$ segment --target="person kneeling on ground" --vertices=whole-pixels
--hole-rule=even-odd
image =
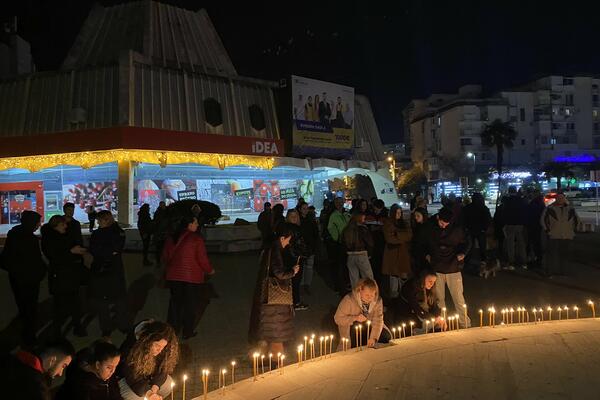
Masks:
[[[340,338],[350,339],[351,347],[356,347],[360,343],[356,343],[355,326],[362,325],[362,343],[370,347],[374,347],[376,342],[387,343],[391,337],[389,330],[384,324],[383,315],[383,303],[379,293],[379,289],[375,280],[368,278],[364,278],[359,280],[353,290],[343,298],[339,304],[334,317],[335,322],[338,326],[339,334]],[[370,331],[367,338],[367,321],[370,321]],[[341,350],[341,340],[338,346],[338,350]]]
[[[120,360],[120,352],[113,344],[103,340],[98,340],[89,347],[84,349],[77,353],[74,361],[67,370],[65,383],[60,388],[56,396],[55,400],[69,400],[74,399],[97,400],[120,400],[122,399],[118,382],[115,372]]]
[[[52,379],[62,376],[63,372],[71,362],[75,352],[70,342],[60,339],[32,353],[25,351],[20,351],[13,355],[4,355],[0,361],[0,384],[2,388],[2,398],[9,399],[46,400],[51,400],[50,389]]]
[[[172,391],[171,387],[172,379],[170,375],[175,368],[178,359],[179,347],[177,337],[172,327],[164,322],[147,320],[139,323],[121,346],[122,361],[119,367],[119,383],[121,395],[124,400],[141,400],[145,397],[149,400],[159,400],[167,397]]]
[[[419,275],[410,279],[402,286],[400,296],[394,306],[396,323],[404,323],[408,325],[410,322],[414,322],[413,331],[417,333],[423,331],[426,325],[425,321],[429,321],[435,318],[435,326],[443,330],[446,322],[441,319],[441,312],[435,290],[435,286],[437,278],[436,273],[430,270],[423,270]]]

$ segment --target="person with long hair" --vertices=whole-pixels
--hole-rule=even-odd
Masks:
[[[384,221],[383,232],[385,242],[385,246],[383,256],[382,273],[389,276],[390,288],[389,296],[391,299],[398,297],[402,282],[406,280],[411,271],[410,243],[412,236],[410,231],[403,217],[403,211],[401,207],[394,203],[390,210],[390,217]]]
[[[301,260],[308,258],[308,250],[306,244],[306,242],[301,229],[301,222],[299,212],[295,209],[291,209],[287,211],[286,220],[286,225],[292,232],[292,239],[290,244],[283,254],[285,259],[284,262],[288,264],[294,265],[296,264],[300,266],[300,270],[292,279],[292,283],[294,307],[296,311],[308,310],[308,305],[301,302],[301,282],[303,277],[304,269]]]
[[[138,212],[138,218],[137,225],[140,236],[142,240],[143,248],[143,266],[151,266],[152,264],[148,257],[149,251],[152,235],[153,222],[151,217],[149,204],[145,203],[140,208]]]
[[[435,272],[431,270],[425,269],[420,272],[420,274],[410,279],[402,286],[400,296],[394,303],[393,309],[394,313],[394,322],[398,324],[403,323],[409,324],[411,322],[415,323],[413,331],[419,332],[423,327],[423,321],[428,321],[435,318],[435,325],[440,329],[444,329],[445,323],[441,317],[441,311],[436,294],[435,287],[437,276]]]
[[[356,286],[359,278],[367,278],[374,279],[373,273],[369,259],[369,254],[372,250],[374,245],[372,236],[365,224],[365,214],[359,213],[353,215],[350,221],[342,233],[343,239],[347,254],[347,266],[352,287]]]
[[[98,340],[89,347],[85,348],[77,353],[76,357],[67,369],[65,382],[61,385],[54,400],[70,400],[74,399],[97,400],[122,400],[118,381],[115,372],[119,363],[121,358],[120,351],[111,343],[104,340]]]
[[[334,320],[338,327],[340,338],[350,339],[351,347],[357,347],[354,325],[362,324],[362,333],[363,335],[362,344],[373,348],[377,342],[385,343],[388,342],[391,336],[387,328],[384,323],[383,302],[379,294],[379,289],[377,283],[371,278],[364,278],[359,280],[353,288],[352,292],[343,297],[338,306],[334,316]],[[370,321],[370,330],[367,338],[367,321]],[[337,350],[341,349],[341,345],[342,341],[340,339]]]
[[[8,232],[2,253],[0,257],[0,264],[9,274],[9,282],[14,296],[22,326],[21,336],[24,343],[30,345],[36,343],[38,300],[39,296],[40,284],[46,273],[47,268],[43,260],[38,237],[34,234],[41,224],[41,215],[36,212],[26,210],[21,213],[20,219],[21,223],[13,228]]]
[[[431,231],[431,223],[426,209],[422,208],[415,208],[411,214],[411,223],[412,233],[411,246],[412,270],[414,275],[419,275],[422,270],[428,268],[429,264],[426,259],[428,251],[429,236]]]
[[[178,335],[182,331],[184,341],[198,334],[194,330],[197,323],[197,311],[199,307],[199,300],[203,298],[202,291],[206,276],[215,273],[208,257],[204,240],[197,232],[199,226],[197,218],[190,214],[182,218],[176,230],[168,238],[163,249],[163,259],[166,266],[166,272],[165,277],[171,292],[168,317],[168,321]]]
[[[487,231],[492,222],[491,214],[489,209],[485,204],[484,198],[481,193],[475,192],[472,196],[472,202],[464,207],[464,226],[471,240],[478,245],[480,265],[476,272],[479,273],[487,269]],[[469,256],[469,259],[473,252],[473,250]],[[472,245],[471,251],[474,247]],[[470,263],[465,264],[469,265]]]
[[[118,373],[121,378],[119,382],[121,395],[124,400],[141,400],[145,397],[149,400],[159,400],[167,397],[172,391],[171,385],[173,381],[171,376],[177,364],[179,355],[179,345],[175,330],[168,324],[160,321],[146,320],[139,323],[129,335],[121,347],[122,358]]]
[[[79,291],[81,283],[81,276],[83,268],[81,256],[87,252],[75,239],[67,234],[67,226],[66,219],[59,215],[55,215],[41,228],[42,238],[42,250],[49,262],[49,290],[53,297],[53,316],[52,331],[54,336],[58,338],[63,336],[61,329],[68,316],[72,317],[73,332],[75,336],[83,337],[88,335],[81,323],[82,312]]]

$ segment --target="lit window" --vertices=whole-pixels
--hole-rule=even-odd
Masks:
[[[598,110],[593,110],[592,113],[594,119],[597,119],[598,117]]]
[[[568,108],[566,108],[565,111],[565,115],[570,116],[571,114],[571,110]]]
[[[440,126],[441,126],[441,116],[438,116],[437,119],[437,125]]]
[[[551,138],[550,140],[550,144],[555,145],[557,142],[556,138]]]

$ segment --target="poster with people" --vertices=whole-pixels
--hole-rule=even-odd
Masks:
[[[354,88],[327,82],[296,76],[291,77],[292,86],[293,150],[296,156],[329,157],[344,157],[352,155],[354,142]]]
[[[117,185],[116,181],[107,181],[103,182],[87,182],[64,184],[62,189],[63,203],[70,202],[75,204],[75,211],[74,218],[80,221],[88,221],[88,216],[86,211],[88,206],[92,206],[96,211],[105,210],[110,210],[115,216],[117,212]]]

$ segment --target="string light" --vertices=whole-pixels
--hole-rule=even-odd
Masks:
[[[272,169],[276,159],[269,157],[189,152],[115,149],[111,150],[42,155],[18,157],[0,158],[0,170],[17,169],[24,169],[35,172],[48,168],[64,165],[80,166],[85,169],[111,162],[128,161],[158,164],[162,167],[171,164],[184,164],[188,163],[205,165],[223,169],[230,166],[242,165],[264,169]]]

